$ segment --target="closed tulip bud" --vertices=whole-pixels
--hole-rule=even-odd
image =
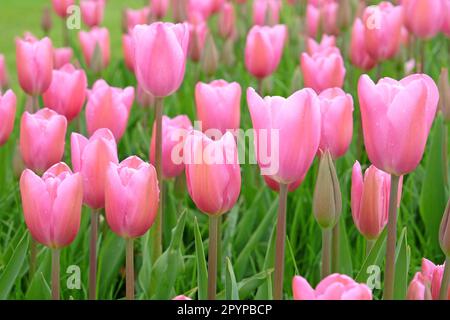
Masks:
[[[370,161],[379,169],[391,174],[401,176],[414,170],[420,162],[423,155],[428,135],[436,113],[439,96],[437,86],[429,76],[422,74],[414,74],[399,81],[389,78],[383,78],[376,84],[366,75],[361,76],[358,86],[358,91],[365,145]],[[414,135],[414,143],[410,140]]]
[[[76,69],[72,64],[67,64],[58,70],[54,70],[53,73],[52,82],[49,88],[43,95],[43,101],[45,106],[66,117],[68,121],[72,121],[80,113],[85,101],[87,86],[87,77],[83,69]]]
[[[124,89],[109,86],[104,80],[97,80],[92,89],[88,94],[88,101],[86,107],[86,120],[87,130],[90,136],[91,135],[100,128],[108,128],[113,134],[116,140],[119,141],[122,137],[126,129],[129,115],[134,99],[134,87],[128,87]]]
[[[137,25],[143,24],[147,24],[149,20],[150,10],[148,7],[144,7],[144,8],[136,10],[130,9],[125,9],[124,14],[125,23],[125,27],[124,29],[125,33],[131,32],[133,28]],[[153,5],[154,1],[152,1]]]
[[[173,20],[177,23],[179,23],[185,21],[187,17],[187,4],[185,0],[171,0],[172,6],[171,4],[172,10]]]
[[[65,47],[61,48],[55,48],[53,51],[53,58],[54,66],[53,64],[54,69],[58,69],[62,68],[66,64],[70,63],[73,56],[73,49],[69,47]]]
[[[228,132],[219,140],[213,141],[199,131],[194,131],[187,138],[184,150],[184,160],[186,167],[186,180],[189,194],[199,210],[207,214],[212,215],[220,215],[232,209],[238,199],[241,187],[241,175],[238,157],[236,142],[232,134]]]
[[[16,39],[16,58],[19,83],[23,90],[29,95],[39,95],[46,91],[50,85],[52,77],[53,63],[53,49],[51,40],[47,37],[39,40],[29,35],[22,39]]]
[[[169,0],[154,0],[150,1],[150,10],[152,17],[156,18],[157,20],[161,20],[167,13],[169,4]]]
[[[52,21],[51,10],[49,7],[45,7],[42,12],[41,25],[42,30],[44,31],[44,34],[48,34],[52,27]]]
[[[351,23],[352,19],[352,9],[351,0],[341,0],[338,5],[337,22],[338,27],[341,29],[345,29],[349,27]]]
[[[245,65],[248,72],[258,79],[262,79],[272,74],[277,69],[280,62],[283,51],[284,44],[287,36],[287,28],[283,25],[277,25],[272,27],[264,26],[253,26],[247,36],[245,50]]]
[[[450,37],[450,0],[442,0],[443,2],[443,12],[444,17],[442,26],[441,31],[448,37]]]
[[[8,87],[8,77],[7,73],[5,60],[4,55],[0,54],[0,91],[2,91]]]
[[[65,117],[48,108],[44,108],[33,114],[26,112],[22,115],[20,130],[20,151],[26,167],[38,173],[42,173],[53,165],[61,161],[64,152],[66,129],[67,131],[67,121]]]
[[[183,161],[183,146],[186,138],[192,129],[192,124],[189,118],[184,115],[179,115],[172,119],[166,116],[163,116],[162,121],[162,162],[163,176],[168,179],[179,176],[183,171],[185,167]],[[152,135],[150,150],[150,162],[155,165],[155,148],[156,134]],[[153,132],[155,132],[155,124],[153,127]]]
[[[180,86],[184,77],[189,39],[189,30],[187,24],[177,24],[157,22],[147,26],[143,25],[136,26],[133,30],[133,39],[135,51],[135,65],[136,77],[145,90],[151,93],[156,97],[163,97],[168,96],[175,92]]]
[[[444,118],[447,122],[450,122],[450,86],[448,78],[448,71],[446,68],[442,68],[439,79],[439,84],[438,82],[439,90],[439,109],[442,114]]]
[[[450,256],[450,200],[449,200],[446,207],[441,223],[440,227],[439,236],[440,245],[442,250],[446,256]]]
[[[7,141],[13,130],[16,111],[16,96],[12,90],[8,90],[3,96],[0,91],[0,117],[1,121],[0,126],[0,146],[4,145]]]
[[[91,28],[95,27],[100,25],[103,19],[106,2],[106,0],[80,0],[81,17],[85,25]]]
[[[273,97],[262,98],[250,87],[247,91],[247,100],[255,134],[255,141],[256,157],[263,175],[267,175],[278,183],[289,184],[303,180],[316,155],[320,140],[321,123],[320,102],[315,92],[310,89],[303,89],[294,93],[289,98]],[[271,156],[268,158],[269,151]]]
[[[76,0],[52,0],[53,9],[58,16],[62,18],[66,18],[68,15],[68,10],[67,10],[70,6],[74,5],[75,1]]]
[[[218,27],[219,33],[222,38],[226,39],[234,37],[234,36],[236,32],[236,21],[235,10],[233,4],[229,2],[225,2],[222,7],[220,11],[218,22]]]
[[[222,53],[221,60],[226,66],[230,66],[234,65],[236,59],[234,49],[234,42],[231,38],[226,40],[222,49]]]
[[[33,171],[26,169],[23,173],[20,179],[20,188],[25,221],[28,228],[33,238],[40,243],[51,248],[61,248],[70,244],[75,238],[79,230],[81,217],[82,198],[83,192],[81,175],[77,173],[73,174],[68,166],[64,163],[58,163],[51,167],[43,174],[42,178],[36,175]]]
[[[109,63],[110,59],[110,40],[109,33],[108,29],[104,28],[99,28],[95,27],[88,31],[79,31],[79,39],[84,59],[88,67],[97,73],[107,67]]]
[[[154,167],[135,156],[126,159],[119,164],[110,163],[107,169],[105,181],[105,206],[106,220],[112,231],[121,237],[129,239],[139,237],[146,233],[153,223],[156,216],[159,199],[159,189],[156,171]]]
[[[205,45],[204,50],[202,56],[202,69],[206,75],[210,76],[214,75],[218,67],[219,61],[219,54],[216,46],[214,40],[213,36],[209,33],[206,37]]]
[[[123,34],[122,37],[122,46],[125,64],[126,67],[133,73],[135,68],[134,63],[134,56],[133,39],[131,35],[127,34]]]
[[[201,59],[204,50],[206,39],[208,32],[208,28],[206,22],[202,22],[197,24],[189,24],[190,38],[188,52],[189,50],[189,56],[192,61],[197,62]]]
[[[255,0],[253,3],[253,25],[273,25],[278,24],[279,20],[279,16],[281,7],[281,0]]]
[[[347,275],[337,274],[331,274],[325,278],[317,285],[316,290],[312,288],[305,278],[299,276],[295,276],[292,283],[294,300],[372,300],[372,293],[369,287],[365,284],[359,284]]]
[[[109,129],[102,128],[98,130],[88,139],[77,133],[72,133],[71,138],[71,156],[73,168],[75,172],[80,172],[82,176],[83,180],[84,203],[94,209],[104,208],[105,204],[105,182],[107,169],[110,163],[118,164],[117,147],[116,142],[112,133]]]
[[[357,18],[353,25],[351,37],[350,50],[350,60],[352,64],[361,69],[367,71],[371,70],[376,65],[377,61],[371,57],[367,51],[365,43],[365,29],[363,23],[360,18]]]
[[[209,84],[198,82],[195,88],[195,97],[197,112],[197,117],[202,123],[202,128],[204,132],[210,129],[217,129],[224,133],[228,130],[232,131],[239,128],[240,120],[240,111],[241,89],[240,85],[237,82],[229,83],[223,80],[215,80]]]
[[[193,21],[197,19],[200,19],[206,21],[210,16],[211,15],[212,3],[213,0],[185,0],[187,3],[187,10],[188,20],[192,22]]]
[[[306,27],[307,33],[309,37],[316,37],[320,27],[320,9],[315,6],[316,5],[310,4],[308,3],[306,7]]]
[[[434,1],[424,0],[402,0],[401,4],[404,9],[405,15],[405,24],[408,29],[418,37],[427,39],[435,36],[441,29],[445,17],[443,1],[441,0]]]
[[[307,44],[307,50],[308,54],[312,55],[316,53],[325,52],[323,51],[327,52],[330,49],[336,48],[336,38],[333,36],[326,35],[324,34],[321,39],[321,41],[319,44],[315,39],[311,38],[308,38],[307,41],[306,46]]]
[[[337,48],[328,48],[330,49],[311,55],[302,52],[301,59],[301,67],[304,79],[304,85],[315,90],[318,94],[319,93],[326,89],[336,87],[342,88],[344,81],[346,71],[341,53]]]

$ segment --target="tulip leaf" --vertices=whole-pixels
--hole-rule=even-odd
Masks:
[[[244,279],[239,282],[238,283],[239,296],[241,300],[245,300],[250,298],[255,289],[260,286],[269,278],[270,278],[273,272],[273,269],[270,269],[263,271],[252,276]],[[217,294],[217,300],[221,300],[225,299],[226,295],[225,289]]]
[[[143,297],[149,299],[149,291],[151,280],[151,271],[152,267],[151,256],[151,245],[152,241],[151,236],[151,232],[147,230],[147,233],[141,238],[142,258],[142,265],[139,271],[138,276],[138,282],[139,288],[143,294]]]
[[[276,228],[276,224],[274,224],[272,230],[271,235],[269,240],[263,267],[263,271],[273,267],[275,251],[275,242]],[[272,300],[272,278],[268,277],[266,281],[258,288],[256,295],[256,299],[261,300]]]
[[[408,281],[409,264],[410,256],[410,251],[409,247],[407,243],[407,235],[406,228],[403,228],[400,238],[400,240],[397,245],[396,252],[395,278],[394,293],[394,299],[401,300],[405,300],[406,296]]]
[[[11,258],[2,273],[0,277],[0,300],[4,300],[7,299],[10,292],[13,287],[25,261],[27,256],[28,243],[29,241],[28,233],[24,233],[23,237],[19,242]]]
[[[43,252],[44,257],[40,263],[38,268],[35,273],[26,293],[25,299],[29,300],[46,299],[51,299],[51,293],[48,292],[43,284],[46,278],[49,279],[51,274],[51,250],[45,250],[44,254]]]
[[[339,234],[339,268],[338,272],[343,274],[352,275],[353,271],[352,262],[349,243],[348,240],[346,227],[342,216],[339,223],[340,227]]]
[[[355,279],[359,283],[367,283],[368,278],[370,275],[369,268],[374,265],[379,267],[380,271],[382,268],[381,263],[383,262],[384,254],[385,256],[386,244],[387,230],[385,229],[380,235],[372,248],[370,252],[364,261],[362,266],[360,270]]]
[[[229,300],[239,300],[239,294],[233,267],[229,258],[227,256],[226,259],[226,270],[227,268],[226,277],[226,299]]]
[[[195,247],[197,262],[197,274],[198,296],[198,300],[206,300],[207,298],[208,279],[207,272],[207,267],[204,248],[200,231],[198,224],[197,218],[194,216],[194,221]]]

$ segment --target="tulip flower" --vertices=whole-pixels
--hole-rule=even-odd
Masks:
[[[337,47],[336,46],[336,38],[333,36],[325,35],[325,33],[322,37],[321,42],[319,43],[313,38],[308,38],[307,41],[306,46],[307,44],[307,50],[308,54],[312,55],[316,53],[319,53],[324,51],[328,51],[328,49]]]
[[[51,9],[48,7],[44,7],[44,8],[42,11],[41,23],[41,27],[44,32],[45,35],[49,35],[48,34],[52,28],[53,25],[52,20]]]
[[[86,107],[86,120],[87,130],[90,136],[97,130],[101,128],[108,128],[114,135],[116,141],[120,140],[125,132],[129,115],[134,99],[134,87],[128,87],[124,89],[109,86],[104,80],[98,80],[94,85],[92,89],[88,94],[88,101]]]
[[[446,295],[445,290],[441,290],[441,286],[443,282],[443,275],[445,266],[447,262],[443,265],[436,265],[428,259],[423,258],[422,261],[421,271],[416,273],[413,279],[408,287],[407,294],[407,300],[436,300],[440,299],[445,300],[450,300],[450,290],[448,290]],[[443,297],[439,296],[443,293]]]
[[[315,289],[312,288],[305,278],[299,276],[295,276],[292,283],[293,289],[294,300],[372,300],[372,293],[369,287],[365,284],[359,284],[347,275],[337,274],[333,274],[328,276],[319,283]]]
[[[62,68],[66,64],[70,63],[73,56],[73,49],[69,47],[64,47],[60,48],[54,48],[53,53],[53,64],[54,69],[58,69]]]
[[[43,101],[45,106],[66,117],[68,121],[72,121],[80,113],[85,101],[87,86],[87,77],[83,69],[76,69],[72,64],[67,64],[60,69],[53,71],[52,82],[49,88],[43,95]]]
[[[217,260],[217,252],[220,216],[224,213],[232,209],[238,199],[241,187],[241,176],[236,142],[232,134],[228,132],[220,139],[213,141],[199,131],[194,131],[187,138],[184,148],[184,160],[186,167],[186,181],[189,194],[196,205],[201,211],[209,215],[210,222],[210,226],[209,230],[210,234],[208,259],[208,300],[215,300],[216,294]]]
[[[168,179],[179,176],[184,171],[185,167],[183,161],[183,146],[187,136],[193,128],[190,119],[185,115],[179,115],[172,119],[166,116],[163,116],[162,123],[162,135],[163,139],[162,154],[162,164],[163,178]],[[155,148],[156,142],[156,136],[154,133],[152,136],[150,148],[150,162],[155,165],[156,152]],[[156,123],[153,126],[153,132],[155,132]]]
[[[12,90],[8,90],[5,94],[0,93],[0,117],[1,121],[0,126],[0,146],[4,145],[7,141],[13,130],[16,111],[16,96]]]
[[[26,112],[22,115],[20,130],[20,151],[26,167],[36,172],[42,173],[52,166],[52,165],[61,161],[64,151],[67,122],[66,118],[50,109],[44,108],[33,114]]]
[[[390,2],[384,1],[376,6],[370,6],[365,9],[363,14],[363,18],[365,45],[367,52],[374,60],[379,61],[389,59],[395,56],[399,50],[401,39],[401,34],[403,22],[403,10],[402,6],[393,6]]]
[[[199,62],[202,57],[208,32],[208,25],[204,22],[196,24],[189,24],[190,39],[189,44],[188,50],[190,59],[195,62]]]
[[[216,80],[208,84],[200,82],[195,86],[195,98],[197,110],[197,117],[202,123],[202,128],[204,132],[210,129],[217,129],[224,133],[228,130],[234,130],[239,128],[240,118],[240,110],[241,88],[239,84],[235,82],[229,83],[223,80]]]
[[[279,23],[279,17],[281,6],[281,0],[254,0],[253,3],[253,24],[262,26],[263,25],[274,25]]]
[[[309,37],[316,37],[319,31],[322,31],[327,34],[336,35],[339,33],[338,22],[338,13],[339,5],[335,0],[330,0],[314,4],[315,3],[309,3],[306,7],[306,24],[307,32]]]
[[[444,68],[442,68],[440,73],[438,86],[439,88],[439,109],[443,116],[445,120],[445,121],[450,122],[450,85],[448,75],[448,69]],[[445,141],[442,143],[446,143]]]
[[[444,5],[443,0],[432,1],[424,0],[402,0],[401,4],[404,10],[405,24],[409,31],[418,37],[427,39],[435,36],[441,30],[445,17]]]
[[[122,46],[124,58],[125,66],[133,73],[135,68],[134,63],[134,56],[133,39],[131,35],[127,34],[123,34],[122,37]]]
[[[26,169],[22,174],[20,180],[20,188],[22,200],[25,222],[33,238],[44,245],[52,248],[52,296],[54,300],[58,300],[60,295],[59,276],[59,263],[60,249],[68,245],[73,241],[79,230],[81,217],[82,197],[83,196],[81,175],[77,173],[73,174],[68,166],[64,163],[58,163],[51,167],[43,174],[42,178],[36,175],[33,171]]]
[[[446,256],[446,261],[442,281],[442,286],[440,292],[440,299],[443,300],[447,297],[447,292],[449,292],[448,296],[450,297],[449,283],[450,281],[450,200],[449,198],[441,223],[439,233],[439,239],[440,245],[442,250]]]
[[[361,69],[365,71],[369,71],[376,65],[377,61],[371,57],[367,51],[365,43],[365,31],[363,23],[360,18],[357,18],[353,25],[351,37],[350,52],[350,60],[352,64]]]
[[[212,12],[213,6],[213,5],[212,1],[215,1],[213,0],[185,0],[187,3],[187,8],[188,20],[190,21],[193,19],[201,19],[207,21]]]
[[[144,7],[144,8],[136,10],[130,9],[125,9],[125,24],[126,26],[125,31],[127,32],[131,32],[133,28],[137,25],[143,24],[147,24],[149,20],[150,10],[148,7]],[[159,1],[152,1],[151,3],[152,5],[157,3]]]
[[[80,0],[81,17],[85,25],[86,25],[90,28],[99,26],[103,20],[104,12],[106,4],[106,0]]]
[[[105,189],[105,209],[107,222],[113,232],[126,239],[126,295],[128,300],[134,300],[134,258],[133,239],[144,235],[151,226],[156,216],[159,198],[159,193],[158,182],[155,168],[151,165],[146,163],[136,156],[133,156],[126,159],[119,164],[110,163],[106,172]]]
[[[185,21],[186,21],[187,17],[187,4],[188,2],[184,0],[171,0],[171,3],[173,20],[178,23]]]
[[[314,89],[318,94],[328,88],[338,87],[341,88],[343,85],[346,72],[344,65],[343,59],[340,52],[337,48],[328,48],[330,49],[311,55],[302,52],[301,59],[301,68],[304,78],[304,82],[305,86]]]
[[[444,17],[442,26],[441,31],[448,37],[450,37],[450,0],[442,0],[443,2],[443,8],[444,14],[443,12]]]
[[[51,40],[48,37],[38,40],[30,35],[28,35],[23,39],[16,39],[16,58],[19,83],[22,89],[29,95],[34,97],[34,101],[33,105],[35,110],[37,106],[36,97],[47,90],[51,83],[53,66],[53,49]]]
[[[175,297],[171,300],[192,300],[192,299],[184,295],[179,295]]]
[[[221,8],[218,21],[218,26],[219,34],[222,38],[227,39],[234,37],[236,30],[236,19],[235,10],[233,4],[229,2],[225,2]]]
[[[68,11],[67,9],[71,6],[75,4],[75,0],[52,0],[53,9],[58,16],[62,18],[66,18],[68,15]]]
[[[152,16],[158,20],[161,20],[167,13],[169,4],[169,0],[152,0],[150,3],[150,12]]]
[[[8,77],[7,72],[5,59],[4,55],[0,54],[0,91],[2,91],[7,88],[8,84]]]
[[[383,78],[376,84],[365,74],[359,79],[358,92],[361,110],[362,124],[366,149],[370,160],[377,168],[391,174],[391,183],[386,261],[385,298],[392,299],[393,295],[395,254],[397,206],[396,206],[399,177],[412,171],[416,168],[422,157],[430,129],[435,116],[439,97],[437,86],[429,76],[422,74],[414,74],[399,81],[389,78]],[[413,143],[411,139],[413,135],[415,137]]]
[[[284,255],[284,246],[286,227],[286,216],[287,186],[292,183],[296,183],[303,180],[314,158],[319,146],[321,127],[320,102],[315,92],[310,89],[304,89],[296,92],[287,99],[279,97],[267,97],[263,99],[251,87],[247,91],[247,100],[255,133],[255,147],[259,166],[263,173],[280,184],[279,206],[277,228],[277,244],[274,287],[274,299],[282,299],[282,290]],[[270,151],[271,158],[267,159],[267,155]],[[272,148],[269,152],[267,147]]]
[[[108,66],[110,59],[110,43],[109,32],[107,28],[101,28],[95,27],[88,31],[79,31],[79,39],[81,47],[85,62],[90,69],[97,73],[104,69]]]
[[[206,37],[204,51],[202,57],[202,69],[205,75],[210,77],[214,76],[215,73],[218,67],[219,59],[219,54],[217,48],[215,44],[214,38],[209,32]]]

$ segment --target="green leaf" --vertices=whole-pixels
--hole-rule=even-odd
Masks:
[[[194,222],[195,226],[194,230],[195,236],[195,246],[197,262],[197,273],[198,295],[198,300],[206,300],[207,298],[208,283],[207,268],[203,243],[198,224],[197,218],[194,216]]]
[[[233,267],[229,258],[227,256],[226,259],[226,265],[227,269],[226,278],[226,299],[229,300],[239,300],[239,294]]]
[[[51,291],[49,295],[45,287],[43,284],[46,278],[49,279],[51,275],[51,250],[46,249],[43,254],[44,256],[41,262],[39,262],[39,266],[34,275],[31,281],[25,296],[25,299],[30,300],[51,299]]]
[[[350,275],[354,274],[353,273],[353,269],[351,255],[350,248],[348,240],[347,232],[344,219],[340,218],[339,242],[339,273]]]
[[[396,252],[395,278],[394,293],[394,299],[400,300],[404,300],[406,297],[408,282],[409,262],[410,258],[409,249],[407,242],[407,235],[406,228],[403,228],[400,238],[400,240],[397,245]]]
[[[142,258],[142,265],[139,271],[138,276],[138,285],[140,290],[143,294],[143,298],[147,299],[150,297],[149,293],[150,289],[152,265],[151,260],[151,245],[152,241],[151,236],[151,232],[147,230],[147,233],[141,238]]]
[[[271,235],[269,240],[263,267],[263,270],[268,270],[269,268],[273,268],[275,251],[275,242],[276,228],[276,224],[274,224],[272,230]],[[272,278],[268,277],[266,281],[261,285],[259,287],[256,294],[256,300],[272,300]]]
[[[0,277],[0,300],[4,300],[8,298],[8,296],[25,261],[27,254],[28,244],[29,240],[28,233],[25,233],[22,238],[19,242],[12,256],[2,274]]]
[[[239,296],[241,300],[249,299],[254,292],[254,290],[262,284],[269,278],[270,278],[272,273],[273,273],[273,269],[269,269],[244,279],[237,284],[239,292]],[[221,300],[225,299],[226,295],[225,289],[217,294],[217,300]]]
[[[386,245],[387,230],[385,228],[375,243],[369,254],[366,258],[358,274],[355,279],[357,283],[366,283],[368,278],[371,275],[367,273],[368,268],[373,265],[380,266],[380,270],[381,268],[381,264],[385,255]]]

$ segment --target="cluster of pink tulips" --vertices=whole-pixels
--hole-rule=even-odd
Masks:
[[[291,279],[293,298],[297,300],[373,300],[372,288],[339,271],[340,224],[344,201],[348,200],[355,227],[364,238],[368,256],[385,229],[387,234],[383,289],[383,299],[394,299],[398,217],[405,176],[415,171],[422,160],[431,128],[439,111],[448,122],[450,111],[448,75],[444,70],[438,84],[425,72],[428,61],[422,48],[409,73],[397,78],[381,77],[384,61],[393,61],[417,43],[421,47],[440,33],[450,37],[450,0],[402,0],[366,6],[365,1],[335,0],[282,1],[276,0],[232,1],[228,0],[152,0],[142,9],[123,10],[122,47],[124,64],[137,80],[136,87],[117,88],[103,78],[111,62],[110,31],[102,25],[108,0],[51,0],[54,11],[65,23],[71,13],[71,6],[79,4],[84,30],[73,40],[67,32],[63,34],[64,47],[55,49],[49,36],[40,39],[30,33],[16,39],[17,79],[27,98],[22,109],[6,74],[4,57],[0,54],[0,146],[6,143],[14,128],[16,111],[20,111],[19,151],[24,168],[19,181],[24,218],[32,238],[31,263],[36,263],[33,252],[39,243],[52,250],[52,299],[60,299],[60,252],[74,241],[79,231],[83,205],[90,209],[89,280],[89,299],[97,299],[97,252],[103,217],[111,230],[126,241],[126,298],[135,298],[134,241],[152,229],[153,240],[150,254],[154,263],[163,254],[163,217],[165,213],[165,185],[184,176],[187,192],[195,205],[209,220],[207,299],[216,299],[222,217],[234,207],[245,184],[252,183],[241,178],[240,153],[237,132],[242,126],[241,101],[245,101],[252,124],[256,162],[267,186],[279,193],[273,278],[273,299],[287,298],[284,282],[287,217],[289,213],[289,195],[302,185],[314,162],[318,163],[312,199],[312,212],[322,234],[320,282],[314,287],[300,274]],[[438,237],[447,262],[438,266],[424,257],[420,272],[415,274],[407,290],[407,299],[450,299],[450,201],[443,215]],[[120,160],[117,148],[126,133],[135,99],[144,108],[154,109],[154,122],[146,127],[151,134],[147,161],[135,155]],[[293,63],[300,73],[303,86],[286,97],[270,95],[277,83],[270,81],[284,59],[283,55],[293,37],[304,42],[304,49]],[[350,199],[343,199],[339,177],[343,175],[336,161],[348,154],[353,138],[361,134],[360,148],[371,162],[367,166],[352,159]],[[195,93],[191,100],[179,103],[194,106],[201,129],[184,113],[169,118],[165,104],[183,86],[190,86]],[[233,68],[240,61],[256,85],[244,88],[240,79],[215,79],[218,66]],[[283,9],[301,7],[302,33],[283,23]],[[357,96],[351,95],[345,80],[359,70],[366,73],[377,67],[376,77],[363,74],[350,85],[356,86]],[[186,83],[184,74],[201,72],[210,80]],[[247,13],[251,10],[248,30],[239,24],[239,17]],[[239,40],[246,46],[239,53],[235,45]],[[78,46],[81,61],[77,60],[72,46]],[[351,36],[347,44],[342,35],[346,29]],[[63,162],[65,153],[70,156],[71,166]],[[188,58],[199,68],[189,69]],[[353,66],[345,65],[347,55]],[[265,157],[267,149],[273,152],[269,158]],[[176,300],[190,298],[177,295]],[[222,51],[216,48],[220,40]]]

